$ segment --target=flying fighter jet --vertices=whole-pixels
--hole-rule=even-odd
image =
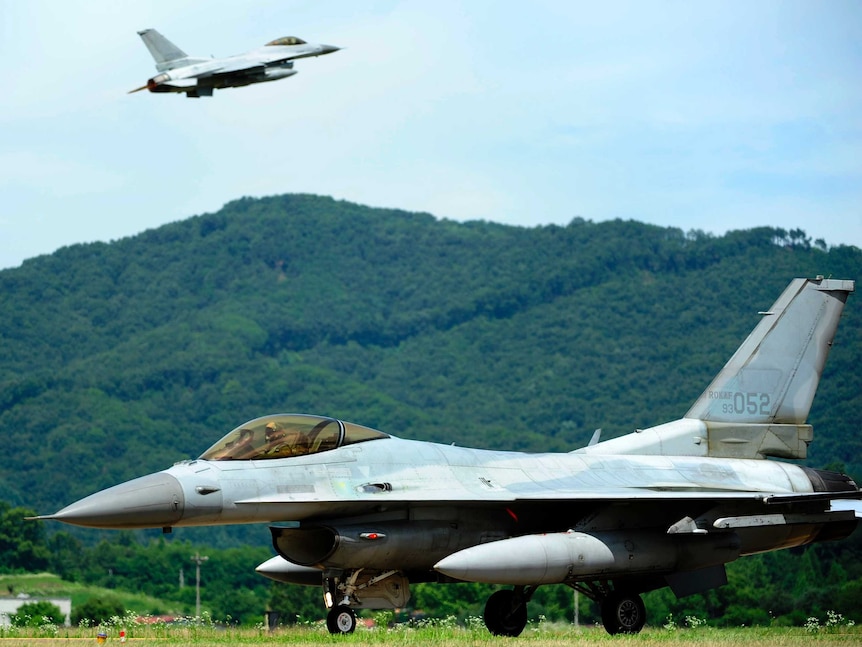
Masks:
[[[264,46],[246,53],[222,58],[192,58],[153,28],[138,32],[155,60],[158,73],[144,85],[129,92],[133,93],[146,89],[152,92],[184,92],[189,99],[212,95],[214,89],[245,86],[256,83],[273,81],[289,77],[297,73],[293,68],[295,59],[321,55],[339,51],[338,47],[320,44],[310,44],[297,37],[284,37],[271,41]]]
[[[538,585],[564,583],[599,602],[604,626],[611,633],[637,633],[645,624],[644,592],[668,586],[680,597],[726,584],[725,564],[745,555],[843,538],[854,530],[862,513],[862,492],[847,475],[767,459],[804,459],[813,434],[806,419],[847,296],[855,289],[853,280],[794,279],[683,418],[566,453],[525,453],[474,449],[409,440],[334,418],[294,414],[267,415],[238,426],[195,459],[99,492],[41,518],[97,528],[143,528],[269,522],[276,556],[258,567],[259,572],[276,580],[322,587],[331,633],[349,633],[356,627],[355,608],[394,608],[406,605],[414,582],[478,582],[513,586],[490,595],[483,620],[492,634],[517,636],[527,623],[527,604]]]

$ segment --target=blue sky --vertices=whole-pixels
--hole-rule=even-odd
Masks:
[[[814,240],[862,246],[862,3],[854,0],[678,2],[673,1],[339,0],[210,1],[0,0],[0,47],[5,77],[0,119],[0,269],[77,242],[109,241],[219,208],[235,198],[297,192],[327,195],[364,204],[420,211],[459,221],[482,219],[523,226],[620,218],[714,233],[763,225],[804,229]],[[241,52],[287,34],[346,48],[326,57],[297,61],[298,75],[278,82],[216,92],[211,100],[128,92],[155,74],[152,60],[135,32],[152,26],[191,54],[223,56]]]

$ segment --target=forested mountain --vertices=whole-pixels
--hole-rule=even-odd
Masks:
[[[0,499],[47,513],[94,491],[198,455],[238,423],[271,412],[305,412],[333,415],[405,437],[500,449],[567,450],[583,445],[598,426],[608,437],[680,417],[793,277],[819,275],[862,279],[862,252],[856,247],[812,245],[803,232],[764,228],[713,236],[623,221],[523,228],[481,222],[457,223],[422,214],[370,208],[307,194],[233,201],[217,213],[198,216],[108,244],[75,245],[0,272],[0,432],[10,451],[0,467]],[[816,431],[808,462],[815,467],[839,462],[862,478],[862,295],[850,298],[810,418]]]

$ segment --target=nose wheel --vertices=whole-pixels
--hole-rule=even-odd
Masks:
[[[337,605],[328,612],[326,621],[328,631],[332,634],[349,634],[354,632],[357,623],[355,613],[350,607],[343,605]]]

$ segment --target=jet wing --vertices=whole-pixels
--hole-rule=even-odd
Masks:
[[[292,505],[310,503],[342,506],[395,505],[436,504],[443,505],[470,505],[485,506],[503,503],[530,502],[602,502],[610,504],[635,501],[673,501],[758,502],[768,505],[783,505],[820,502],[824,504],[841,501],[854,500],[862,504],[862,491],[852,492],[819,492],[790,494],[758,492],[686,490],[633,488],[629,489],[610,489],[602,491],[561,492],[542,491],[525,494],[516,494],[508,491],[490,492],[482,497],[441,495],[439,491],[401,493],[385,492],[355,499],[307,499],[287,492],[234,501],[238,506],[287,504]],[[848,509],[843,503],[841,509]]]
[[[853,500],[845,499],[843,500],[836,500],[830,501],[830,510],[835,511],[852,511],[857,519],[862,518],[862,501],[858,500]]]
[[[275,58],[263,58],[255,56],[241,56],[234,58],[222,59],[219,66],[207,69],[195,75],[198,79],[211,78],[217,78],[223,76],[250,75],[259,75],[264,73],[266,69],[283,65],[294,59],[304,57],[300,54],[288,56],[282,56]],[[288,67],[293,66],[289,63]]]
[[[211,78],[216,78],[222,76],[234,76],[238,74],[247,75],[252,75],[262,73],[267,67],[262,63],[257,63],[251,64],[247,61],[238,61],[208,70],[196,77],[200,79]]]

